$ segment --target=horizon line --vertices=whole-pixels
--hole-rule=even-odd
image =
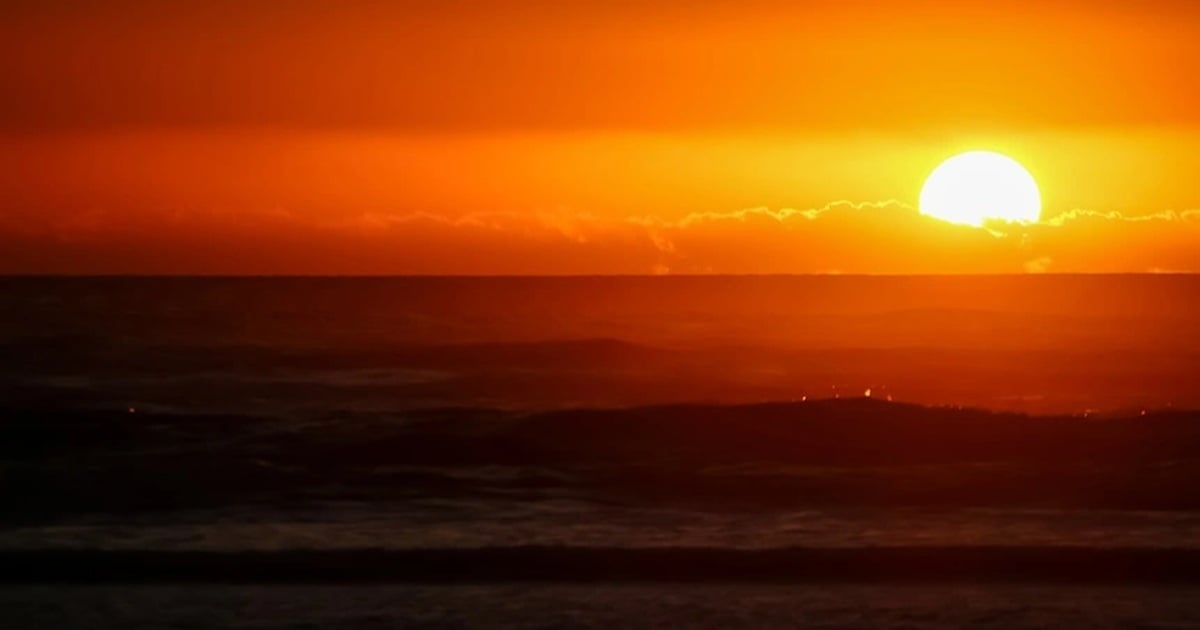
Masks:
[[[20,279],[566,279],[719,278],[934,278],[1103,277],[1145,276],[1200,276],[1199,271],[1108,271],[1018,272],[968,272],[946,273],[859,272],[847,273],[819,272],[769,273],[565,273],[558,274],[548,273],[366,273],[341,274],[335,273],[90,273],[48,273],[34,272],[0,273],[1,280]]]

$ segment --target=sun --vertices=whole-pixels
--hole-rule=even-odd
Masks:
[[[956,224],[983,226],[985,222],[994,220],[1010,222],[1030,223],[1038,221],[1041,211],[1041,201],[1038,186],[1028,171],[1013,159],[997,153],[986,151],[973,151],[951,157],[938,166],[927,178],[921,192],[919,206],[922,214]]]

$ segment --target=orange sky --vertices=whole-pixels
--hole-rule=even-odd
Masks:
[[[569,3],[462,0],[419,6],[361,0],[342,2],[17,1],[0,7],[0,135],[0,273],[511,273],[1200,271],[1200,117],[1200,7],[1185,2],[979,2],[588,1]],[[1043,224],[992,231],[946,225],[917,215],[914,207],[923,179],[943,158],[971,148],[1001,151],[1024,163],[1042,186]]]

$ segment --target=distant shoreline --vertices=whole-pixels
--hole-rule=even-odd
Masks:
[[[447,549],[242,552],[199,552],[52,550],[0,553],[0,584],[168,584],[173,583],[262,584],[410,583],[449,584],[522,582],[595,583],[951,583],[974,582],[1112,584],[1145,583],[1200,583],[1200,550],[1159,548],[1104,549],[1077,547],[944,547],[800,548],[749,550],[698,548],[636,548],[526,547]]]

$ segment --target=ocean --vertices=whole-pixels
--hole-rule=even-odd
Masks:
[[[605,626],[1030,627],[1190,627],[1200,622],[1195,586],[1200,580],[1200,373],[1200,277],[1185,275],[1073,276],[906,276],[473,278],[0,278],[0,410],[0,482],[7,508],[0,513],[0,597],[18,627],[594,627]]]
[[[559,628],[876,628],[922,630],[950,628],[1013,629],[1053,628],[1092,629],[1131,628],[1175,630],[1200,626],[1197,588],[1170,586],[921,585],[682,585],[666,584],[600,585],[328,586],[287,586],[21,587],[0,591],[0,602],[10,627],[123,629],[130,628],[240,628],[250,630],[309,628]]]

